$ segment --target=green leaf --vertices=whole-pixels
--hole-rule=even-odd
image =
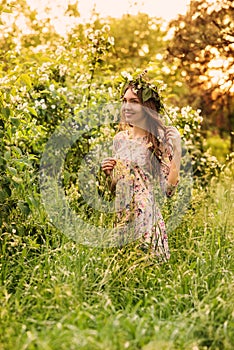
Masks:
[[[0,166],[5,164],[5,159],[4,158],[0,156]]]
[[[38,201],[32,196],[28,196],[27,201],[27,202],[29,205],[30,207],[30,205],[36,208],[39,208],[39,201]]]
[[[13,175],[12,180],[18,184],[21,184],[23,181],[23,179],[16,176],[14,176]]]
[[[0,190],[0,202],[3,203],[9,196],[7,192],[3,189],[4,190]]]
[[[29,112],[34,116],[38,117],[37,116],[37,113],[35,109],[31,107],[28,107]]]
[[[2,113],[4,117],[8,118],[10,115],[10,111],[9,107],[5,107],[7,108],[3,108],[1,109],[1,113]]]
[[[20,148],[16,146],[12,146],[11,148],[12,152],[18,154],[16,155],[22,156],[22,152]]]
[[[17,170],[15,168],[11,167],[7,167],[8,171],[11,175],[17,175]]]
[[[142,98],[143,102],[145,102],[151,98],[152,97],[152,93],[151,89],[147,88],[144,88],[142,92]]]
[[[70,179],[71,175],[68,171],[64,171],[64,183],[67,184]]]
[[[29,88],[30,90],[32,85],[30,77],[26,74],[22,74],[20,77],[20,79],[21,83],[22,83],[27,86],[28,90]]]
[[[6,151],[5,153],[4,151],[4,157],[6,160],[10,160],[11,156],[11,152],[10,151]]]
[[[20,201],[17,205],[23,214],[28,215],[30,213],[30,209],[28,203]]]
[[[10,119],[12,124],[17,127],[20,125],[20,119],[18,118],[13,117]]]

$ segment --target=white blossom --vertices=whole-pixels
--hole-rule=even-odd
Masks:
[[[93,33],[97,36],[98,36],[102,33],[101,32],[100,30],[95,30],[95,33]]]
[[[64,76],[67,70],[67,66],[62,64],[60,65],[59,66],[59,73],[60,77]]]
[[[52,93],[55,89],[55,88],[54,84],[51,84],[49,87],[49,89]]]
[[[46,73],[45,73],[41,75],[39,79],[39,82],[45,82],[49,80],[49,75]]]
[[[2,78],[0,78],[0,84],[5,84],[9,83],[10,79],[6,76]]]
[[[114,37],[108,37],[108,40],[109,44],[113,46],[115,43]]]
[[[113,92],[111,87],[108,87],[108,92],[111,98],[112,96],[113,98]]]
[[[105,32],[109,32],[110,30],[110,26],[106,24],[102,27],[102,31]]]
[[[189,125],[187,124],[185,124],[184,129],[186,132],[190,132],[191,130]]]
[[[61,46],[58,46],[55,52],[56,55],[59,55],[66,50],[65,49],[64,47],[60,45]]]
[[[130,73],[129,73],[125,71],[121,72],[121,75],[125,78],[130,81],[134,79],[133,78]]]

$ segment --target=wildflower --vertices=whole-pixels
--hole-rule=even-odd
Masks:
[[[158,136],[156,137],[159,142],[162,142],[162,140],[160,136]]]
[[[49,75],[45,73],[41,75],[39,79],[39,82],[44,82],[49,80]]]
[[[146,145],[147,147],[148,148],[149,148],[153,146],[152,142],[150,142]]]
[[[109,44],[113,46],[115,43],[114,37],[108,37],[108,40]]]
[[[215,162],[216,163],[217,162],[217,158],[215,156],[211,156],[210,159],[211,162]]]
[[[102,31],[105,32],[109,32],[110,30],[110,26],[106,24],[102,27]]]
[[[90,35],[92,33],[92,29],[90,28],[89,28],[85,30],[84,33],[86,37]]]
[[[100,30],[95,30],[95,35],[98,36],[102,33],[101,32]]]
[[[59,66],[59,73],[60,77],[64,76],[67,70],[67,66],[62,64],[60,65]]]
[[[125,167],[122,161],[118,159],[116,162],[115,168],[114,168],[116,172],[116,175],[120,175],[122,174]]]
[[[203,117],[198,115],[195,119],[195,121],[198,121],[196,122],[201,123],[203,121]]]
[[[189,125],[187,123],[184,127],[184,131],[186,132],[190,132],[191,130]]]
[[[37,99],[35,102],[35,107],[37,107],[41,106],[41,104]]]
[[[97,51],[95,47],[91,47],[91,53],[94,55],[96,52]]]
[[[121,72],[121,74],[123,77],[124,78],[130,81],[134,80],[132,79],[134,78],[130,75],[132,74],[127,73],[129,72],[123,71],[125,72]]]
[[[117,159],[116,162],[116,164],[114,168],[114,176],[118,178],[123,178],[127,181],[131,181],[134,180],[135,177],[133,173],[132,175],[130,172],[130,169],[127,164],[125,164],[119,159]]]
[[[54,84],[51,84],[49,87],[49,89],[52,93],[55,89],[55,88]]]
[[[65,49],[64,47],[60,45],[60,46],[57,47],[56,52],[55,50],[56,55],[59,55],[66,50]]]
[[[0,84],[6,84],[10,81],[8,77],[6,76],[2,78],[0,78]]]
[[[88,35],[88,39],[91,41],[93,41],[95,37],[93,33],[91,33]]]
[[[108,92],[111,98],[112,96],[113,98],[113,92],[111,87],[108,87]]]

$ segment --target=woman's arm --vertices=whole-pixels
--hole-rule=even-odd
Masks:
[[[178,131],[175,127],[168,127],[166,132],[166,136],[167,140],[171,143],[173,149],[173,153],[172,158],[170,164],[169,174],[168,175],[166,187],[166,196],[171,197],[174,193],[179,182],[180,169],[181,159],[181,139],[180,135]]]

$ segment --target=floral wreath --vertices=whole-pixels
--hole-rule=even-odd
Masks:
[[[164,106],[162,100],[162,99],[159,95],[159,89],[157,85],[153,83],[152,83],[144,78],[147,73],[147,70],[145,70],[140,74],[136,73],[132,75],[126,72],[121,72],[120,91],[121,97],[122,97],[126,89],[129,85],[133,87],[132,89],[133,93],[137,94],[139,90],[142,90],[142,99],[143,103],[149,100],[149,99],[153,99],[157,105],[159,110],[157,111],[159,112],[164,111]]]

